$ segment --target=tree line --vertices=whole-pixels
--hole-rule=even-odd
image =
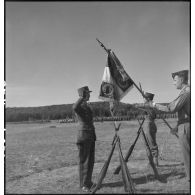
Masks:
[[[60,105],[43,106],[37,107],[9,107],[5,109],[6,122],[12,122],[33,121],[48,121],[52,120],[69,119],[73,119],[74,122],[75,120],[75,114],[73,110],[72,109],[73,104],[64,104]],[[143,112],[139,110],[134,107],[135,104],[130,104],[119,102],[115,115],[117,117],[121,117],[129,119],[131,119],[144,114],[143,113]],[[109,106],[109,102],[90,102],[89,104],[93,112],[93,115],[95,119],[96,120],[104,118],[107,119],[111,117]],[[164,118],[165,113],[156,110],[157,116],[161,116],[163,114]],[[170,116],[170,114],[168,115],[165,116]]]

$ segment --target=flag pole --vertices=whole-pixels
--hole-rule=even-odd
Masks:
[[[138,85],[133,81],[133,78],[132,80],[130,76],[129,76],[131,80],[134,85],[138,90],[140,92],[144,99],[148,100],[148,99],[145,95],[142,89],[141,84],[142,83],[139,83],[140,87],[136,86]],[[103,46],[103,48],[107,53],[109,56],[110,54],[111,49],[107,49],[101,41],[97,38],[96,39],[100,45],[102,48]],[[170,129],[171,131],[172,128],[171,127],[165,119],[166,118],[162,118],[162,119],[165,123]],[[178,137],[177,134],[176,137]]]
[[[110,54],[111,49],[107,49],[101,41],[100,42],[98,38],[96,38],[96,39],[100,45],[107,53],[108,54]]]
[[[102,48],[106,51],[109,56],[110,54],[111,49],[107,49],[101,41],[97,38],[96,39]],[[146,100],[147,98],[142,91],[137,85],[131,78],[130,76],[130,78],[131,80],[134,85],[142,95]]]

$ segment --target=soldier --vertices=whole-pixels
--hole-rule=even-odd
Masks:
[[[190,124],[191,118],[191,102],[190,87],[188,84],[188,70],[183,70],[178,72],[172,73],[172,78],[173,78],[176,89],[181,90],[177,98],[170,103],[166,106],[159,104],[154,103],[156,102],[150,102],[149,105],[150,106],[162,111],[175,113],[176,111],[178,114],[178,119],[176,127],[171,130],[171,133],[174,134],[178,132],[178,128],[181,124],[182,126],[183,134],[179,136],[180,143],[182,150],[185,168],[187,176],[188,181],[190,182],[190,152],[191,148],[190,144],[191,136],[191,128]]]
[[[88,86],[85,86],[78,89],[79,98],[75,104],[73,105],[73,109],[78,119],[79,125],[77,139],[77,144],[79,152],[79,171],[80,183],[80,187],[84,192],[88,192],[94,183],[91,181],[94,164],[95,156],[95,143],[96,139],[95,128],[93,122],[93,116],[92,111],[89,106],[88,107],[87,101],[89,101],[91,91],[89,90]]]
[[[144,126],[146,130],[146,137],[148,141],[148,143],[150,147],[155,165],[157,166],[159,165],[158,160],[158,146],[156,142],[156,138],[157,128],[156,123],[155,125],[156,114],[153,108],[148,108],[146,109],[145,110],[145,124]],[[144,92],[145,96],[148,99],[146,100],[145,98],[145,104],[149,102],[147,101],[152,101],[154,97],[154,94],[146,92],[145,93]],[[135,106],[138,108],[144,106],[144,104],[140,104]]]

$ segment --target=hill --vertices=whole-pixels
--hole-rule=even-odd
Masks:
[[[75,115],[72,109],[72,104],[63,104],[61,105],[40,106],[38,107],[8,107],[5,109],[6,113],[6,122],[32,121],[43,120],[45,121],[54,120],[56,120],[69,118],[74,119]],[[90,102],[89,104],[91,107],[95,118],[96,117],[110,117],[109,104],[108,102],[98,101],[100,102]],[[132,118],[141,113],[140,111],[135,108],[134,107],[135,104],[130,104],[119,102],[117,109],[116,116],[127,116]]]

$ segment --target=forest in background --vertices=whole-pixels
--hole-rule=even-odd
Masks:
[[[74,112],[72,109],[73,104],[64,104],[60,105],[41,106],[37,107],[9,107],[5,109],[5,116],[6,122],[13,122],[32,121],[48,121],[53,120],[72,119],[72,121],[76,121]],[[143,112],[134,107],[137,104],[130,104],[119,102],[118,106],[117,107],[117,111],[115,114],[116,117],[120,117],[125,118],[129,120],[143,114]],[[109,108],[109,103],[107,102],[100,101],[98,102],[90,102],[89,104],[92,109],[94,118],[95,120],[100,119],[102,120],[110,118],[111,116]],[[157,115],[157,118],[161,118],[162,113],[165,118],[174,117],[173,114],[167,114],[162,112],[156,111]]]

